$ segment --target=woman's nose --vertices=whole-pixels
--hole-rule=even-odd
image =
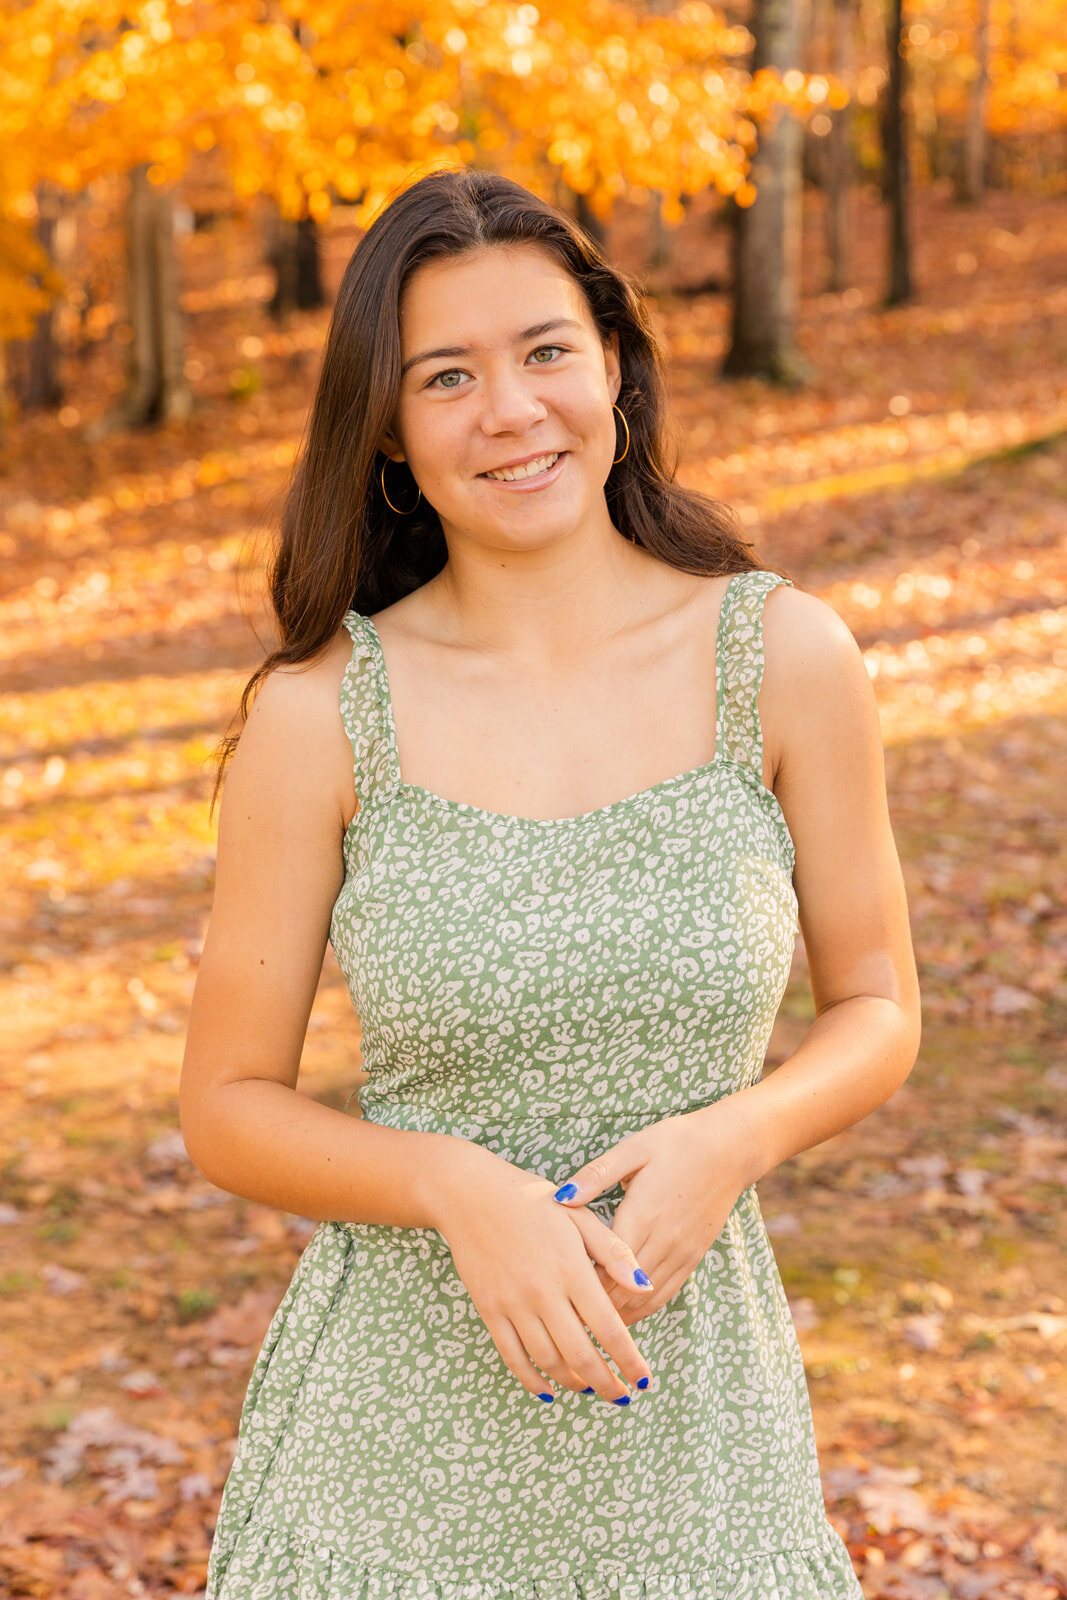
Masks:
[[[487,382],[483,393],[482,428],[488,434],[522,430],[547,415],[547,409],[522,379],[505,377]]]

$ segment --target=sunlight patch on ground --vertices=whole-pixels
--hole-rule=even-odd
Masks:
[[[1053,438],[1067,429],[1067,396],[1062,404],[1040,407],[939,412],[888,417],[880,422],[829,427],[775,442],[756,438],[748,448],[721,458],[709,456],[693,461],[680,480],[735,503],[774,511],[794,505],[904,486],[919,479],[946,476],[997,452]],[[827,472],[825,468],[836,466],[843,470]]]

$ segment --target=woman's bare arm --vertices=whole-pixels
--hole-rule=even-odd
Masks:
[[[423,1185],[435,1175],[437,1157],[453,1162],[474,1152],[448,1136],[369,1125],[315,1101],[296,1088],[303,1043],[324,957],[332,908],[343,881],[342,837],[356,798],[350,776],[347,803],[340,777],[352,771],[353,755],[338,712],[341,662],[335,657],[301,671],[277,670],[262,685],[234,755],[221,800],[213,908],[193,994],[179,1096],[181,1129],[191,1161],[219,1188],[315,1220],[347,1219],[411,1227],[433,1227]]]
[[[780,752],[774,788],[796,846],[795,887],[817,1018],[796,1050],[761,1082],[730,1097],[728,1105],[748,1141],[751,1183],[785,1159],[856,1123],[886,1101],[906,1079],[917,1057],[921,1034],[921,1003],[903,879],[888,812],[883,745],[876,700],[859,646],[843,620],[822,600],[801,590],[778,588],[765,601],[765,670],[759,705],[768,749]]]

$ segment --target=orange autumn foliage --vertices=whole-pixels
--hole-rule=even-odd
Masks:
[[[3,254],[11,280],[0,317],[0,337],[24,337],[43,302],[27,275],[40,262],[32,245],[36,185],[47,180],[73,193],[142,162],[160,187],[177,183],[195,152],[219,151],[239,200],[270,194],[285,217],[326,217],[335,198],[356,205],[361,226],[417,170],[484,160],[544,194],[560,179],[605,217],[617,199],[656,190],[666,223],[681,221],[683,198],[710,188],[748,203],[754,192],[746,176],[760,121],[779,103],[804,116],[832,92],[826,79],[747,72],[751,36],[702,0],[686,0],[668,15],[652,15],[626,0],[540,0],[539,6],[506,0],[297,0],[235,0],[223,8],[206,0],[93,0],[0,0],[0,73],[6,84],[0,144],[0,219],[21,241]]]

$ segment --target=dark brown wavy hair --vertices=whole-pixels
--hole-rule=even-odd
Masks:
[[[582,289],[603,342],[618,332],[621,373],[618,405],[629,425],[630,445],[604,484],[610,517],[620,532],[674,568],[711,576],[766,568],[745,539],[733,508],[674,482],[679,450],[668,429],[664,360],[638,282],[608,262],[595,241],[566,213],[509,178],[468,166],[425,174],[393,194],[354,248],[339,287],[302,449],[283,497],[277,539],[268,567],[268,590],[280,638],[244,687],[238,714],[243,728],[256,689],[275,667],[308,662],[334,638],[348,609],[372,615],[426,583],[446,565],[448,551],[438,515],[423,495],[411,516],[393,512],[382,495],[380,439],[393,422],[401,385],[400,303],[407,281],[422,264],[491,247],[533,244],[551,252]],[[406,463],[391,463],[390,498],[404,507],[416,500],[417,485]],[[241,733],[228,733],[217,746],[212,812],[229,759]]]

